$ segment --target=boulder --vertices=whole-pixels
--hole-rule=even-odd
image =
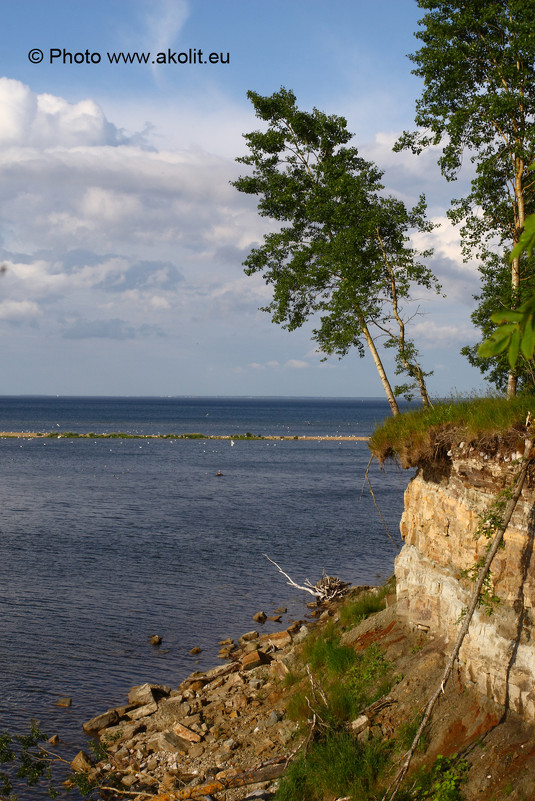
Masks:
[[[264,623],[267,618],[267,614],[263,611],[259,611],[253,615],[253,620],[256,622],[260,623]]]
[[[354,735],[358,735],[369,727],[369,722],[370,724],[369,718],[365,715],[360,715],[356,720],[352,721],[351,726],[351,730]]]
[[[117,723],[119,719],[119,717],[115,709],[111,709],[83,723],[83,728],[86,733],[94,733]]]
[[[72,761],[71,766],[74,772],[86,772],[90,770],[93,766],[91,761],[87,754],[86,755],[83,751],[79,751]]]
[[[272,645],[278,650],[282,649],[291,644],[292,640],[291,634],[288,631],[285,630],[263,635],[260,639],[261,644],[264,648],[267,645]]]
[[[250,670],[264,664],[267,664],[271,661],[268,655],[261,651],[252,651],[244,655],[241,659],[241,666],[244,671]]]
[[[165,751],[173,753],[179,753],[187,750],[190,743],[179,737],[173,731],[167,731],[165,732],[159,732],[149,739],[147,744],[148,750],[152,752]]]
[[[126,713],[131,720],[138,720],[154,713],[158,710],[158,706],[156,702],[152,702],[140,707],[138,707]]]
[[[258,639],[259,635],[259,631],[252,631],[244,633],[239,639],[238,642],[242,645],[247,642],[249,642],[253,640]]]
[[[133,687],[128,694],[128,699],[129,705],[136,707],[144,706],[155,702],[154,695],[150,683],[144,683],[144,684]]]
[[[195,732],[182,724],[180,722],[176,722],[173,727],[175,734],[179,737],[190,742],[194,743],[198,743],[202,739],[200,735]]]
[[[63,707],[67,708],[71,706],[72,702],[72,699],[68,697],[62,697],[57,700],[55,705],[59,707]]]

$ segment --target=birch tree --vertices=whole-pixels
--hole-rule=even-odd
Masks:
[[[456,180],[465,158],[473,163],[475,170],[470,193],[464,198],[453,200],[449,215],[453,222],[460,223],[464,257],[478,259],[482,280],[482,291],[475,297],[479,304],[472,318],[486,339],[490,334],[488,309],[517,308],[531,290],[535,272],[533,259],[517,254],[509,264],[507,256],[520,239],[527,214],[535,210],[535,179],[527,170],[535,155],[535,0],[417,0],[418,6],[426,11],[416,36],[423,44],[410,58],[416,66],[413,73],[423,79],[424,89],[416,105],[417,132],[404,132],[396,148],[409,148],[417,154],[431,145],[440,147],[439,166],[448,181]],[[516,393],[518,381],[535,388],[531,367],[520,362],[512,369],[503,356],[481,357],[477,346],[462,348],[465,355],[511,397]]]
[[[439,291],[438,283],[425,262],[431,251],[419,252],[410,244],[411,233],[431,230],[432,224],[426,219],[424,197],[410,210],[398,199],[382,195],[381,170],[361,157],[355,147],[348,146],[352,136],[343,117],[298,109],[294,93],[283,88],[269,97],[247,92],[258,118],[267,124],[267,130],[244,134],[250,153],[236,160],[253,169],[232,183],[239,191],[258,196],[258,213],[280,224],[279,231],[266,234],[262,245],[253,249],[244,263],[246,274],[260,273],[273,288],[273,300],[264,310],[271,312],[273,321],[292,331],[311,318],[317,323],[312,335],[323,353],[343,356],[353,347],[363,356],[367,347],[375,364],[393,414],[399,413],[396,394],[418,392],[425,406],[430,402],[416,347],[407,334],[406,325],[411,315],[406,309],[414,286]],[[392,388],[377,343],[395,348],[397,371],[409,377],[405,385]]]

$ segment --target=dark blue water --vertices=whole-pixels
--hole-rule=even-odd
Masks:
[[[388,403],[381,399],[231,398],[130,398],[0,397],[0,431],[31,431],[50,432],[55,430],[99,433],[123,431],[136,434],[181,433],[231,434],[316,435],[368,435],[389,412]]]
[[[75,749],[83,745],[81,722],[113,705],[124,703],[129,687],[148,680],[176,686],[191,670],[217,665],[217,640],[251,630],[253,613],[287,604],[289,611],[281,625],[305,615],[309,596],[292,589],[262,554],[276,560],[298,583],[319,580],[323,571],[354,583],[378,583],[392,574],[395,552],[366,488],[362,489],[369,452],[365,442],[293,441],[189,440],[13,439],[0,439],[0,675],[0,728],[23,729],[31,718],[38,718],[49,735],[56,732]],[[156,433],[184,432],[337,435],[368,435],[389,410],[384,401],[283,399],[112,399],[0,398],[0,430]],[[391,533],[397,537],[407,475],[393,468],[383,471],[372,465],[370,475],[378,501]],[[54,705],[59,696],[72,696],[72,707],[63,710]],[[164,638],[162,648],[154,649],[147,639],[156,632]],[[204,649],[198,658],[188,654],[193,645]]]

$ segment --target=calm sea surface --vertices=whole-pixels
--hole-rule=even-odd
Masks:
[[[192,440],[0,439],[1,484],[0,547],[0,729],[22,730],[36,717],[47,734],[58,733],[69,747],[83,747],[82,721],[125,701],[130,686],[147,681],[176,685],[192,671],[217,665],[217,640],[252,629],[254,612],[288,606],[281,625],[267,623],[270,631],[305,615],[309,595],[292,589],[262,554],[275,560],[298,582],[319,580],[323,571],[354,583],[379,583],[392,573],[395,554],[367,488],[362,489],[369,452],[365,442],[275,441],[221,441]],[[0,397],[0,430],[153,433],[316,435],[368,435],[389,412],[383,400],[176,398],[23,398]],[[389,531],[399,540],[398,526],[408,474],[392,467],[383,472],[373,465],[369,475]],[[147,640],[153,633],[163,636],[163,646],[155,649]],[[72,697],[70,709],[55,706],[60,696]],[[198,658],[188,654],[193,645],[204,649]]]

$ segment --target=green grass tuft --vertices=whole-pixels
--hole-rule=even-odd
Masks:
[[[416,410],[387,419],[375,431],[369,441],[369,446],[374,456],[382,463],[388,458],[398,458],[403,467],[409,467],[444,455],[453,446],[463,441],[491,451],[497,447],[497,438],[515,450],[522,441],[524,425],[528,412],[535,413],[535,398],[531,396],[518,396],[509,400],[502,397],[488,397],[472,399],[456,399],[436,404],[433,408]]]
[[[380,741],[372,740],[362,745],[345,732],[330,733],[322,742],[313,743],[306,755],[301,755],[288,769],[275,796],[276,801],[322,801],[327,798],[350,795],[352,799],[365,801],[374,797],[372,793],[374,784],[379,773],[388,758],[388,747]]]

